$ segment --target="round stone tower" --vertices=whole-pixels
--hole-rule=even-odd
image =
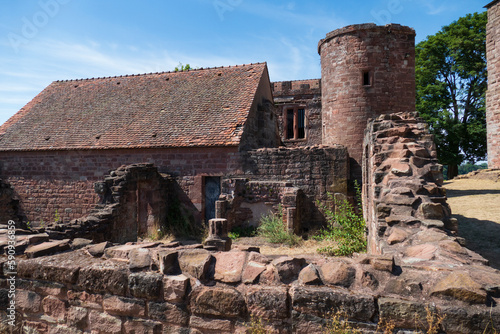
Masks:
[[[321,57],[322,79],[322,115],[323,127],[322,132],[324,145],[341,144],[347,147],[351,160],[351,175],[357,179],[361,179],[361,172],[364,132],[368,120],[381,114],[415,110],[415,31],[411,28],[395,24],[380,26],[373,24],[362,24],[348,26],[328,33],[319,43],[318,50]]]

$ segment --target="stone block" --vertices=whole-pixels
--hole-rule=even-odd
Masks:
[[[84,333],[80,330],[75,328],[73,328],[62,325],[53,325],[49,327],[48,334],[80,334]]]
[[[93,241],[89,239],[80,238],[76,238],[71,241],[71,249],[74,250],[80,249],[92,244]],[[48,236],[47,237],[48,239]]]
[[[432,307],[418,302],[407,300],[392,298],[378,298],[378,304],[380,315],[379,314],[380,320],[387,323],[392,322],[397,328],[414,329],[422,324],[426,324],[426,318],[427,314],[426,307],[429,307],[429,310],[432,310]]]
[[[29,246],[25,251],[25,255],[29,258],[34,258],[48,255],[57,253],[71,249],[70,248],[70,239],[63,239],[65,240],[50,241],[41,243],[41,244]]]
[[[334,289],[327,287],[295,286],[290,289],[290,293],[292,305],[292,311],[315,316],[322,317],[330,312],[345,311],[350,319],[368,322],[371,321],[376,313],[375,301],[374,296],[357,294],[338,288]]]
[[[186,296],[189,287],[190,281],[188,277],[182,274],[181,275],[171,276],[163,276],[164,296],[164,300],[173,303],[178,303],[183,301]]]
[[[288,284],[297,279],[299,274],[302,269],[306,264],[305,258],[296,258],[285,256],[272,261],[272,265],[277,269],[278,276],[282,283]]]
[[[180,268],[178,259],[179,253],[178,251],[166,250],[160,250],[156,252],[156,256],[160,272],[166,275],[176,275],[182,273]]]
[[[67,253],[53,256],[27,260],[19,260],[17,269],[19,277],[33,279],[55,282],[74,284],[76,283],[80,267],[88,264],[87,259],[81,259],[78,252]]]
[[[162,322],[179,326],[187,326],[189,322],[189,315],[188,311],[186,307],[180,304],[173,304],[165,302],[160,303],[154,302],[148,302],[148,314],[150,319],[160,321]]]
[[[239,291],[231,287],[201,287],[197,288],[192,292],[190,305],[192,314],[229,318],[244,316],[246,313],[246,304],[243,297]]]
[[[128,255],[129,259],[129,269],[132,271],[137,271],[146,270],[150,269],[152,261],[150,250],[145,248],[137,248],[139,249],[134,249],[130,251]]]
[[[146,313],[145,308],[145,302],[142,300],[123,297],[113,296],[103,298],[103,306],[104,310],[109,314],[113,315],[135,317],[144,317]]]
[[[256,282],[256,281],[259,277],[261,273],[265,271],[267,266],[263,264],[256,262],[252,261],[248,262],[242,274],[242,282],[248,284],[252,284]]]
[[[31,321],[25,320],[23,324],[23,328],[28,328],[27,332],[30,330],[35,330],[39,333],[49,333],[48,323],[36,321]]]
[[[413,246],[407,248],[404,252],[404,256],[410,259],[405,259],[405,261],[422,261],[431,260],[435,258],[438,248],[435,246],[431,244],[423,244],[419,245]]]
[[[288,292],[286,287],[274,287],[252,286],[246,290],[246,297],[248,309],[251,316],[268,320],[280,320],[285,319],[289,316]]]
[[[87,252],[94,257],[101,257],[104,253],[106,249],[112,245],[110,242],[106,241],[95,245],[92,245],[86,248]]]
[[[161,333],[162,327],[162,323],[148,320],[133,320],[126,320],[123,325],[124,334],[157,334]]]
[[[16,303],[16,307],[24,312],[34,314],[41,312],[41,303],[42,299],[40,295],[34,292],[25,290],[17,290],[15,297]]]
[[[32,289],[37,293],[44,295],[49,295],[60,298],[65,299],[65,298],[67,294],[67,290],[66,285],[54,282],[32,281]]]
[[[152,299],[157,299],[161,298],[162,284],[163,275],[162,274],[147,272],[143,272],[139,273],[134,273],[130,274],[128,279],[129,289],[131,295],[137,298]]]
[[[67,314],[67,323],[70,327],[75,328],[87,328],[87,324],[88,308],[73,306],[68,309]]]
[[[178,257],[179,265],[181,269],[183,274],[188,274],[200,280],[209,280],[213,275],[213,266],[214,258],[208,251],[200,249],[193,249],[191,250],[185,250],[180,252]]]
[[[113,263],[101,263],[86,267],[81,269],[78,278],[78,285],[83,289],[92,293],[110,293],[116,295],[125,295],[128,285],[128,271],[122,266],[117,265]]]
[[[339,261],[331,261],[324,264],[320,267],[319,273],[322,280],[326,285],[335,285],[342,286],[347,288],[351,286],[354,282],[356,274],[355,268],[343,262]]]
[[[67,294],[69,303],[70,305],[75,306],[99,310],[102,310],[102,306],[103,296],[99,294],[90,294],[84,291],[80,292],[79,291],[69,290]]]
[[[233,251],[229,252],[220,252],[215,255],[215,270],[214,279],[226,283],[237,283],[241,281],[242,272],[246,261],[247,253],[239,251]]]
[[[208,318],[203,318],[194,315],[190,317],[189,328],[199,329],[203,333],[207,332],[208,333],[233,333],[233,324],[231,321],[227,320],[214,319]]]
[[[487,292],[483,290],[481,285],[476,282],[465,272],[458,272],[454,271],[445,278],[439,281],[430,291],[431,296],[449,297],[472,304],[486,304]]]
[[[392,245],[404,242],[408,237],[409,233],[404,229],[396,227],[393,227],[390,232],[389,236],[387,239],[388,245]]]
[[[425,202],[427,203],[423,203],[419,206],[418,213],[420,216],[426,219],[432,219],[441,220],[444,218],[444,214],[442,205],[439,203]]]
[[[46,296],[42,301],[42,307],[45,314],[49,316],[58,320],[64,320],[66,316],[66,303],[63,301],[55,297],[51,296]]]
[[[315,285],[322,284],[322,283],[317,267],[313,264],[309,264],[309,265],[302,269],[300,273],[299,274],[298,280],[300,284],[305,285]]]
[[[100,333],[113,334],[118,334],[122,333],[122,321],[119,317],[115,317],[110,315],[92,310],[89,315],[89,327],[92,332]]]

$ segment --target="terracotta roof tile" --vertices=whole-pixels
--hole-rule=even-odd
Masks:
[[[266,63],[228,67],[114,77],[53,82],[0,128],[0,151],[21,150],[100,149],[117,148],[184,147],[197,146],[237,146],[260,81],[266,70]]]

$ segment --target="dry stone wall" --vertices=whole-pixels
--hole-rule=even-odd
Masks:
[[[43,333],[245,333],[253,319],[261,320],[268,333],[321,333],[328,320],[330,312],[345,312],[351,322],[366,333],[374,333],[378,323],[391,322],[398,328],[409,330],[424,329],[428,310],[435,315],[446,315],[441,325],[445,333],[482,333],[489,325],[500,327],[500,310],[495,306],[499,296],[500,273],[486,266],[464,267],[458,271],[424,269],[420,267],[398,266],[392,256],[375,256],[363,255],[352,258],[327,258],[316,256],[270,258],[257,252],[258,248],[234,249],[229,252],[214,252],[203,249],[201,245],[182,246],[175,242],[170,244],[148,243],[113,246],[108,243],[93,245],[67,253],[18,261],[16,299],[18,321]],[[4,275],[0,280],[0,305],[6,305],[8,284]]]

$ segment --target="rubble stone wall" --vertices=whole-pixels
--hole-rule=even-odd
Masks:
[[[261,321],[267,333],[322,333],[331,312],[345,312],[350,322],[367,333],[374,333],[379,323],[393,323],[397,328],[409,330],[425,330],[427,316],[445,316],[440,328],[447,333],[481,333],[489,326],[500,327],[500,312],[498,307],[491,307],[499,297],[497,289],[488,289],[488,283],[499,282],[500,273],[486,266],[477,266],[462,272],[455,272],[395,266],[393,257],[361,256],[356,258],[286,257],[272,259],[250,250],[233,250],[229,252],[212,252],[192,246],[180,246],[173,244],[148,243],[117,246],[95,245],[68,253],[18,261],[16,298],[17,320],[25,326],[37,329],[41,333],[219,333],[245,333],[251,323]],[[0,305],[8,305],[8,283],[5,276],[0,275]]]

